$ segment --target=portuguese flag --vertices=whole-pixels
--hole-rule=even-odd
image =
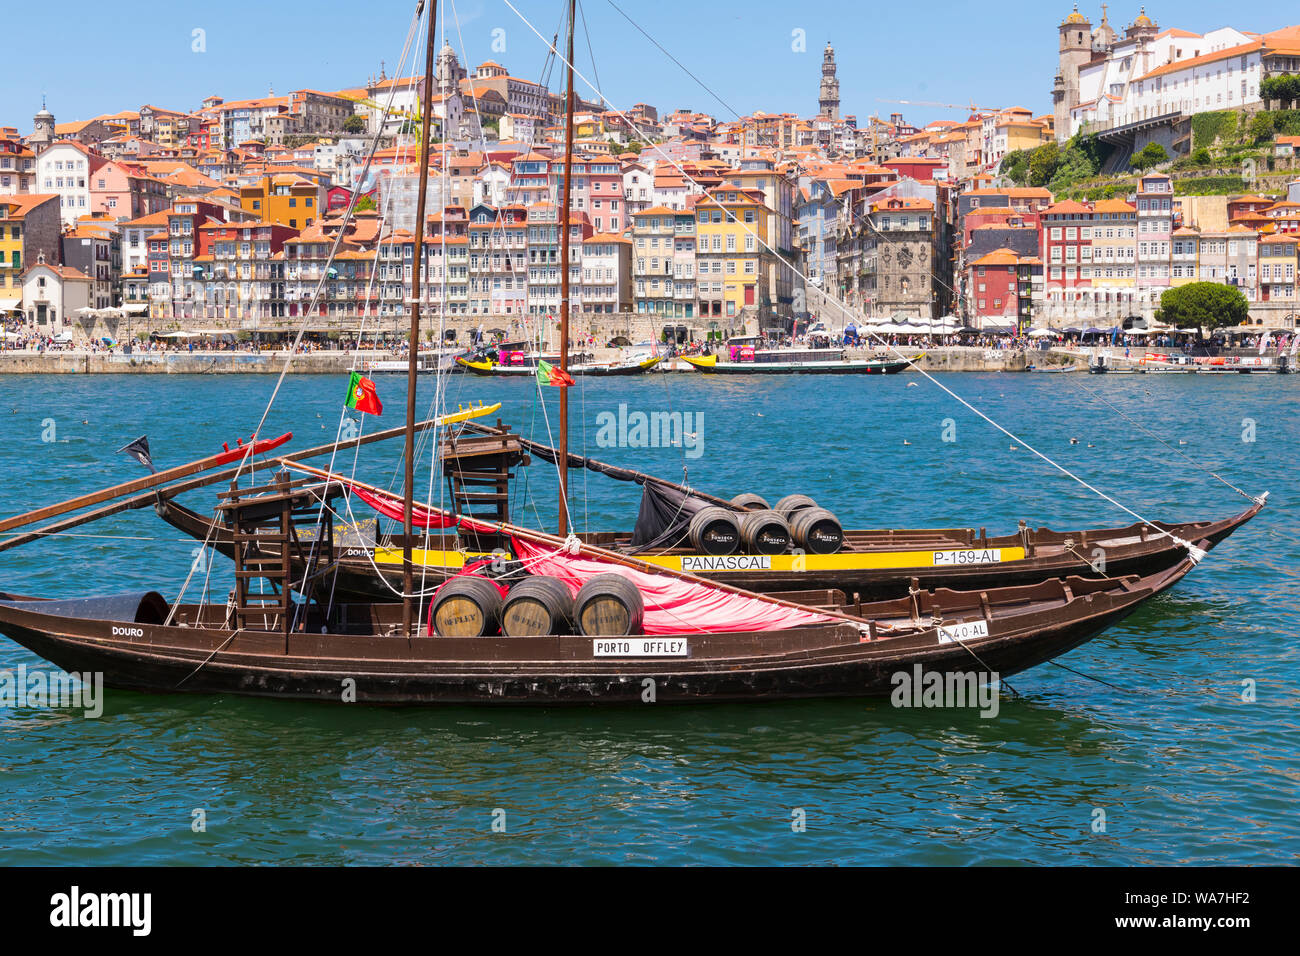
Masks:
[[[382,415],[382,404],[378,398],[374,382],[355,371],[351,373],[347,397],[345,403],[346,407],[365,413],[376,415]]]
[[[564,387],[574,385],[574,379],[565,371],[555,367],[544,361],[539,359],[537,371],[537,380],[542,384]]]

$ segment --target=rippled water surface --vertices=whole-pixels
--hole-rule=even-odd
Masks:
[[[1290,863],[1300,851],[1297,701],[1300,546],[1294,526],[1300,434],[1300,376],[1161,376],[949,375],[941,380],[1020,436],[1013,442],[917,376],[730,380],[681,375],[585,382],[572,394],[576,450],[719,492],[809,493],[852,527],[987,526],[991,534],[1013,530],[1018,519],[1059,528],[1127,524],[1129,518],[1027,452],[1025,441],[1145,516],[1223,517],[1248,503],[1201,468],[1203,464],[1251,493],[1271,491],[1270,506],[1171,591],[1061,661],[1107,685],[1047,664],[1015,678],[995,720],[971,711],[894,710],[887,702],[853,701],[617,709],[375,709],[234,698],[108,692],[102,718],[55,710],[0,708],[0,863],[580,863],[1127,864]],[[139,467],[114,449],[147,432],[160,468],[203,456],[253,430],[274,383],[263,376],[10,377],[0,380],[0,469],[7,515],[140,475]],[[190,568],[194,546],[144,509],[0,554],[0,590],[58,596],[153,586],[174,597]],[[263,433],[295,431],[294,449],[328,440],[336,429],[345,380],[315,376],[287,378]],[[598,415],[636,410],[689,412],[698,449],[597,447]],[[507,421],[544,442],[557,413],[552,389],[544,415],[531,382],[451,378],[445,401],[501,400]],[[631,526],[639,492],[596,475],[572,481],[574,522],[593,529]],[[536,462],[516,517],[553,524],[554,470]],[[357,473],[387,486],[398,471],[398,447],[379,444],[362,449]],[[401,424],[404,378],[379,376],[384,428]],[[41,665],[32,654],[0,637],[0,669]],[[230,567],[219,562],[212,586],[224,596]],[[432,381],[420,385],[422,411],[435,399]],[[196,808],[206,815],[206,832],[190,828]],[[493,832],[494,810],[504,810],[505,832]],[[1254,682],[1256,701],[1242,700],[1244,681]],[[182,500],[207,508],[201,491]],[[791,828],[802,809],[807,831]]]

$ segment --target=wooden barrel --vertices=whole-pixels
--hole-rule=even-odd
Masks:
[[[624,636],[641,633],[644,615],[644,602],[638,589],[627,578],[615,573],[598,574],[586,582],[579,591],[574,602],[574,619],[581,634],[592,636]]]
[[[743,511],[764,510],[768,510],[770,507],[766,500],[760,495],[752,493],[741,493],[731,499],[731,504]]]
[[[571,632],[574,606],[573,596],[568,586],[558,578],[544,575],[530,575],[523,578],[511,588],[505,601],[502,616],[502,632],[508,636],[530,636],[566,634]]]
[[[750,511],[741,516],[740,530],[743,553],[765,555],[782,554],[789,548],[792,536],[789,524],[778,512],[769,509]]]
[[[737,552],[740,542],[738,514],[718,506],[710,506],[701,509],[692,517],[689,527],[689,539],[692,546],[698,553],[712,555],[729,555]]]
[[[502,599],[498,588],[487,579],[477,575],[463,575],[452,578],[439,589],[433,610],[434,629],[438,635],[449,637],[473,637],[497,634],[500,626]]]
[[[809,553],[818,554],[829,554],[838,552],[843,544],[843,531],[841,525],[832,513],[820,507],[798,509],[790,521],[790,526],[793,538],[798,547]]]
[[[798,494],[792,494],[783,497],[777,501],[773,508],[787,520],[792,522],[794,513],[802,509],[817,507],[815,501],[806,495]]]

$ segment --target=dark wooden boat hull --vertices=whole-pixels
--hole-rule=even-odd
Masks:
[[[999,563],[934,566],[917,565],[880,568],[818,568],[814,557],[806,557],[803,570],[692,570],[704,577],[759,593],[811,589],[836,589],[865,601],[886,600],[905,595],[914,580],[923,588],[949,587],[967,590],[1034,583],[1055,576],[1152,575],[1180,562],[1187,552],[1165,536],[1149,535],[1143,540],[1138,525],[1079,532],[1052,532],[1043,528],[1029,533],[1041,544],[1041,554]],[[374,565],[372,548],[345,551],[332,570],[331,587],[340,599],[385,600],[401,589],[401,564]],[[1015,536],[983,539],[969,536],[967,529],[942,529],[928,532],[901,531],[892,533],[899,542],[895,549],[923,554],[960,548],[996,549],[1020,540]],[[213,529],[209,519],[171,501],[164,501],[157,511],[164,520],[185,533],[210,544],[227,557],[233,557],[233,545],[225,528]],[[1163,523],[1159,526],[1187,540],[1205,540],[1211,549],[1256,515],[1263,505],[1257,504],[1237,515],[1214,522]],[[460,568],[417,568],[427,586],[435,586]],[[1100,545],[1106,560],[1104,568],[1092,569],[1098,542],[1127,542]],[[917,542],[917,535],[927,535],[934,544],[930,552]],[[478,550],[488,552],[504,542],[485,541]],[[596,544],[613,535],[594,535]],[[1069,550],[1061,544],[1068,538],[1075,543]],[[294,573],[300,577],[304,569],[295,566]],[[389,543],[400,550],[400,542]]]
[[[1050,584],[988,596],[994,602],[1028,600],[1029,610],[991,619],[988,635],[961,643],[941,641],[940,630],[926,623],[902,637],[872,637],[853,624],[832,624],[779,631],[688,635],[689,654],[672,658],[604,658],[593,655],[593,638],[580,636],[448,638],[302,633],[233,632],[225,628],[91,620],[40,613],[31,606],[0,603],[0,632],[69,672],[102,672],[106,686],[150,692],[231,693],[256,696],[346,702],[350,690],[356,703],[397,705],[454,704],[642,704],[651,689],[656,703],[673,703],[886,696],[896,689],[899,674],[977,674],[1006,677],[1073,649],[1179,580],[1193,565],[1186,561],[1156,576],[1107,580],[1105,587],[1080,579],[1053,583],[1068,598],[1055,602],[1029,600]],[[980,616],[979,596],[941,590],[929,596],[932,612],[953,599],[972,620]]]

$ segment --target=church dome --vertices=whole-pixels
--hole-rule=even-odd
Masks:
[[[1155,22],[1145,14],[1145,7],[1143,6],[1140,10],[1140,15],[1134,22],[1134,27],[1155,27]]]
[[[1068,24],[1084,24],[1089,22],[1086,17],[1079,13],[1077,6],[1075,3],[1073,11],[1065,20],[1064,22]]]

